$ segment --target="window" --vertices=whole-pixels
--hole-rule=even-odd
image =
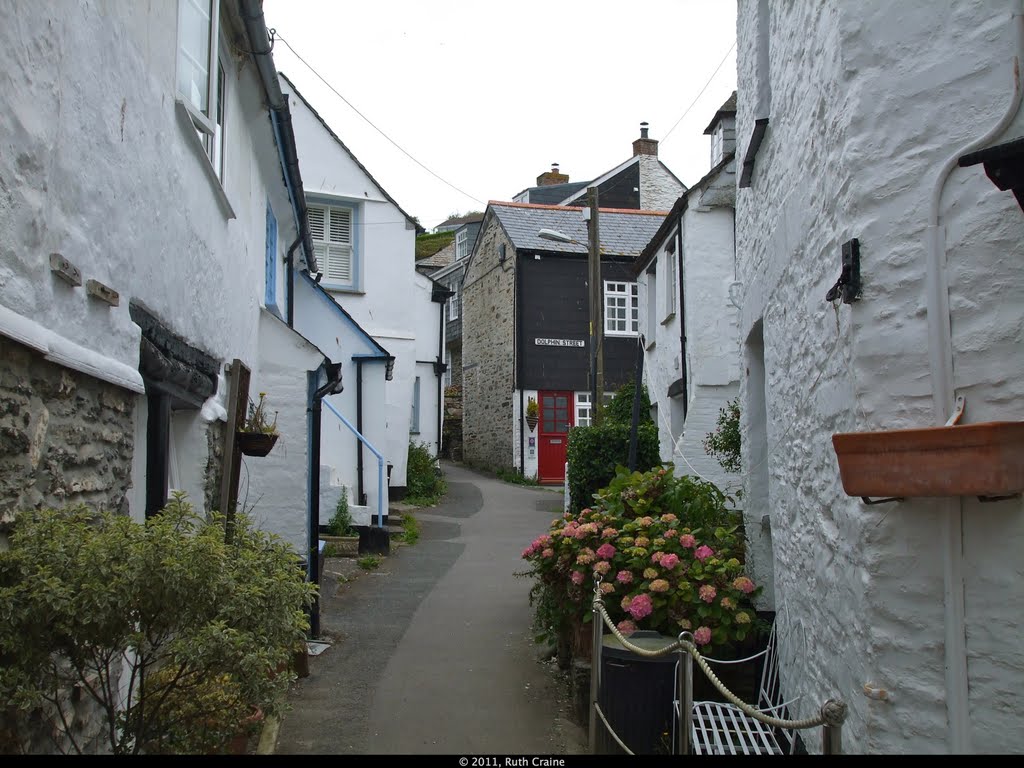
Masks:
[[[417,434],[420,432],[420,397],[421,381],[419,376],[416,376],[414,382],[410,429],[410,433]]]
[[[668,320],[676,311],[677,269],[676,255],[673,253],[666,254],[665,273],[665,319]]]
[[[268,199],[266,207],[266,230],[265,253],[265,306],[269,308],[276,308],[277,258],[277,244],[278,230],[277,221]]]
[[[639,332],[638,326],[639,311],[637,283],[605,281],[604,294],[605,313],[604,328],[606,334],[616,336],[637,336]]]
[[[591,426],[591,393],[575,393],[576,403],[576,413],[575,426]]]
[[[217,67],[217,84],[214,114],[213,136],[207,135],[203,136],[205,146],[217,178],[223,183],[224,177],[224,97],[226,86],[226,81],[223,63],[218,58]]]
[[[456,261],[465,258],[468,254],[468,233],[465,229],[458,231],[455,238],[456,246]]]
[[[450,286],[453,295],[449,299],[449,320],[451,321],[459,318],[459,285],[457,281]]]
[[[646,294],[647,312],[647,322],[646,341],[649,346],[656,341],[656,330],[658,323],[658,284],[655,260],[652,264],[647,274]]]
[[[218,23],[218,0],[178,0],[178,15],[177,88],[199,131],[208,136],[213,136],[216,114],[218,77],[211,78],[211,73],[218,70],[217,42],[219,38]]]
[[[307,209],[315,256],[326,281],[354,288],[353,249],[353,209],[346,207],[311,205]]]
[[[452,373],[451,356],[450,352],[446,351],[445,358],[445,387],[452,387]]]
[[[723,159],[724,137],[724,123],[720,120],[711,134],[711,167],[715,166]]]

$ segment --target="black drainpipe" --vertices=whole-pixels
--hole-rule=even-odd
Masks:
[[[305,232],[300,232],[299,236],[289,248],[285,259],[286,269],[287,300],[286,307],[286,318],[287,324],[290,328],[294,327],[294,302],[293,298],[294,290],[294,281],[293,258],[294,252],[303,242],[306,236]]]
[[[357,378],[356,382],[357,412],[357,431],[363,435],[363,408],[362,401],[363,379],[363,359],[355,358]],[[356,438],[357,448],[357,462],[358,496],[360,506],[365,506],[367,502],[364,484],[364,451],[362,441]]]
[[[688,390],[687,375],[686,348],[685,300],[683,267],[684,263],[682,249],[682,220],[683,212],[680,211],[677,229],[677,246],[676,251],[678,280],[680,297],[679,302],[680,332],[680,347],[681,355],[680,359],[682,380],[684,384],[683,401],[683,417],[685,421],[687,413],[688,398],[687,394]]]
[[[437,378],[437,447],[436,454],[439,458],[441,454],[443,410],[444,387],[443,377],[447,367],[444,358],[444,323],[446,303],[440,301],[437,305],[439,312],[439,331],[437,363],[435,367]]]

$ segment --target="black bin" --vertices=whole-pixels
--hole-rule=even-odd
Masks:
[[[614,635],[608,634],[603,637],[600,686],[598,700],[605,717],[618,736],[634,754],[668,754],[670,750],[674,693],[674,674],[678,653],[674,651],[656,658],[640,657],[625,649]],[[639,630],[628,637],[629,642],[647,650],[657,650],[675,641],[654,631]],[[597,749],[602,754],[625,754],[598,719],[597,728]]]

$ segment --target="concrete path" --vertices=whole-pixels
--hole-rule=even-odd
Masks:
[[[293,692],[292,708],[279,727],[277,754],[571,754],[585,751],[583,732],[568,721],[570,706],[552,665],[540,659],[530,630],[529,580],[514,576],[526,566],[519,554],[561,509],[562,495],[547,490],[510,485],[450,464],[443,466],[450,491],[440,506],[415,512],[423,533],[416,545],[395,550],[378,570],[340,587],[328,577],[324,586],[321,618],[324,638],[334,643],[322,656],[310,658],[310,677],[300,681]]]

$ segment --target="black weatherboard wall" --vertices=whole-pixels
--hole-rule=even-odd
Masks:
[[[588,264],[585,256],[529,254],[520,254],[519,356],[519,380],[521,389],[585,391],[589,389],[589,319]],[[632,378],[637,346],[637,337],[604,337],[604,391],[613,391]],[[603,262],[602,279],[634,282],[628,263]],[[584,341],[584,346],[550,346],[536,344],[537,338]]]

